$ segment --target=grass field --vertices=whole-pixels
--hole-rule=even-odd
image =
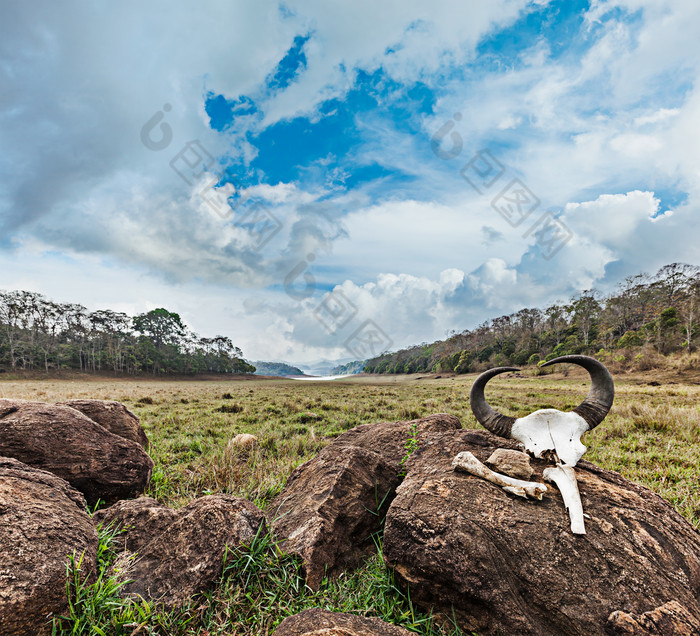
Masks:
[[[466,428],[478,427],[469,409],[468,392],[474,376],[377,376],[326,382],[304,382],[272,379],[197,381],[79,379],[63,380],[5,380],[0,383],[0,396],[52,402],[72,398],[114,399],[123,402],[139,415],[150,439],[155,466],[149,495],[178,508],[203,494],[226,493],[244,497],[263,507],[283,486],[292,469],[313,456],[337,434],[363,423],[412,419],[439,412],[455,414]],[[255,545],[232,556],[220,586],[178,614],[164,614],[143,604],[118,601],[106,578],[100,585],[86,583],[73,592],[74,612],[57,633],[122,634],[267,634],[283,617],[314,606],[383,617],[422,634],[460,634],[450,624],[439,626],[411,605],[409,599],[398,590],[378,555],[357,572],[326,584],[315,594],[303,586],[297,560],[276,550],[265,537]],[[677,378],[665,378],[658,387],[649,384],[660,376],[650,373],[616,377],[616,402],[607,419],[583,440],[589,449],[585,458],[645,485],[663,496],[696,527],[700,527],[700,385]],[[539,408],[571,409],[581,401],[589,388],[587,376],[574,370],[567,376],[559,374],[494,379],[488,386],[487,398],[502,412],[521,416]],[[261,440],[252,452],[230,447],[227,442],[237,433],[252,433]],[[104,533],[104,568],[110,562],[109,537]]]

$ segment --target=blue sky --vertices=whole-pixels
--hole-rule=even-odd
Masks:
[[[211,1],[194,8],[185,3],[44,3],[4,5],[0,12],[0,148],[0,289],[32,289],[58,300],[136,313],[163,305],[179,313],[200,334],[229,334],[250,359],[282,360],[314,366],[321,360],[345,361],[358,355],[358,334],[377,336],[367,353],[433,340],[527,305],[543,307],[591,287],[610,292],[623,277],[676,261],[698,263],[700,97],[698,93],[700,5],[692,0],[533,1],[522,0],[356,3],[339,6],[318,1],[228,3]]]

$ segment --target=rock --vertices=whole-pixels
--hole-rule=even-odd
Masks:
[[[147,497],[140,497],[136,499],[121,501],[108,508],[97,511],[93,516],[93,522],[104,527],[119,527],[122,531],[115,537],[114,544],[115,549],[132,553],[140,553],[150,541],[162,534],[178,517],[178,510],[160,504],[154,499]]]
[[[86,509],[84,497],[62,479],[48,472],[33,468],[13,459],[0,457],[0,635],[34,636],[48,632],[47,623],[51,614],[61,614],[67,610],[66,586],[66,567],[70,556],[75,553],[78,558],[84,553],[81,568],[86,576],[96,569],[97,534]]]
[[[127,549],[118,556],[121,566],[136,552],[135,558],[119,574],[123,580],[132,580],[121,589],[124,595],[138,595],[147,600],[161,603],[167,608],[174,608],[208,588],[221,576],[225,549],[232,549],[243,544],[249,544],[261,529],[265,533],[264,517],[261,511],[249,501],[226,495],[210,495],[198,499],[179,510],[169,510],[146,498],[116,505],[105,512],[104,520],[114,521],[130,527],[124,544]]]
[[[273,636],[410,636],[411,632],[403,628],[387,623],[380,619],[363,617],[351,614],[334,612],[315,608],[306,610],[296,615],[286,618],[274,631]]]
[[[140,419],[123,404],[119,402],[87,399],[77,399],[59,403],[75,409],[79,411],[108,430],[112,433],[135,442],[144,448],[148,450],[149,441],[140,423]]]
[[[69,482],[73,487],[82,492],[90,505],[94,505],[99,499],[109,502],[134,496],[144,491],[150,481],[153,463],[140,445],[110,432],[96,422],[74,409],[66,406],[19,400],[0,399],[0,456],[12,457],[29,465],[51,472]]]
[[[700,617],[691,615],[689,611],[676,601],[671,601],[640,616],[620,611],[613,612],[608,619],[608,626],[613,634],[624,636],[663,636],[700,635]]]
[[[495,471],[510,476],[514,478],[529,481],[533,473],[529,456],[523,452],[510,449],[501,448],[497,448],[485,462],[488,465]]]
[[[405,446],[407,441],[411,435],[411,429],[415,425],[417,429],[419,442],[428,433],[462,429],[458,418],[452,415],[441,413],[414,420],[367,424],[358,426],[337,437],[332,443],[333,446],[344,445],[356,446],[377,452],[387,462],[398,471],[401,469],[401,462],[407,452]]]
[[[250,449],[254,447],[258,443],[258,439],[256,436],[249,434],[242,433],[235,436],[228,442],[227,446],[227,450],[230,450],[234,448]]]
[[[513,634],[602,635],[609,615],[616,610],[640,613],[676,598],[693,615],[700,613],[700,534],[656,493],[583,460],[575,469],[586,519],[587,535],[573,535],[559,491],[551,485],[542,501],[529,501],[509,494],[485,480],[452,470],[451,461],[460,451],[469,450],[483,463],[497,447],[515,448],[516,444],[482,431],[461,431],[428,435],[407,465],[408,472],[387,514],[383,546],[385,558],[403,584],[409,584],[412,601],[451,616],[453,604],[457,621],[465,632]],[[549,465],[543,460],[533,460],[533,480],[542,482],[542,470]]]
[[[317,590],[325,574],[334,575],[343,569],[359,565],[366,556],[374,551],[373,535],[380,530],[380,522],[400,480],[397,470],[376,453],[362,448],[332,444],[323,449],[317,456],[295,469],[281,493],[271,502],[267,510],[267,518],[284,550],[300,555],[303,561],[308,585]]]

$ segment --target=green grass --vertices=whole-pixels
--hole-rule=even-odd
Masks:
[[[474,376],[419,380],[415,376],[359,378],[330,383],[281,380],[220,381],[90,380],[0,381],[0,396],[52,401],[83,397],[121,400],[139,415],[151,441],[150,452],[156,464],[148,495],[177,508],[204,494],[227,493],[246,498],[263,507],[280,491],[293,469],[314,456],[337,435],[359,424],[415,418],[443,411],[458,416],[465,428],[478,428],[469,408],[468,393]],[[81,582],[71,573],[72,612],[61,633],[93,634],[173,634],[266,634],[287,615],[311,606],[382,617],[426,636],[457,635],[452,624],[440,626],[415,609],[399,589],[379,556],[369,559],[361,569],[325,583],[317,593],[304,586],[297,561],[277,549],[268,537],[260,537],[252,547],[230,554],[221,584],[178,613],[160,613],[149,605],[120,600],[109,575],[108,538],[101,540],[104,545],[98,582]],[[582,441],[589,447],[585,458],[645,485],[665,498],[696,527],[700,528],[700,490],[697,486],[697,469],[700,464],[700,385],[683,383],[648,386],[647,381],[659,379],[654,372],[616,377],[616,401],[608,418]],[[582,400],[589,388],[586,375],[573,371],[566,377],[560,374],[493,379],[486,392],[491,403],[505,413],[521,416],[539,408],[571,409]],[[249,451],[227,445],[238,432],[256,434],[260,443]],[[406,442],[406,454],[413,451],[410,435]]]
[[[71,556],[68,566],[67,594],[69,601],[69,613],[52,621],[52,636],[67,634],[90,636],[126,636],[139,633],[171,636],[229,634],[269,634],[285,618],[314,607],[378,617],[403,626],[416,634],[460,636],[464,633],[449,621],[439,627],[431,614],[419,611],[412,603],[409,595],[398,588],[393,574],[383,561],[379,544],[377,554],[367,560],[363,567],[332,580],[324,579],[316,592],[306,585],[300,558],[283,551],[269,533],[259,533],[250,544],[227,552],[224,559],[223,573],[219,585],[215,589],[205,593],[177,612],[165,612],[141,600],[123,599],[118,595],[123,584],[112,571],[116,556],[112,548],[115,531],[99,528],[98,575],[95,581],[83,572],[82,557]]]

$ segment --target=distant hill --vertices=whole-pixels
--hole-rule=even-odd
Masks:
[[[275,362],[256,361],[252,363],[256,367],[255,374],[258,375],[289,376],[301,376],[306,375],[303,371],[298,368],[285,363]]]
[[[431,372],[472,373],[495,367],[533,365],[565,355],[577,354],[594,355],[601,361],[623,368],[642,371],[663,366],[664,356],[687,356],[685,364],[697,367],[696,359],[700,329],[698,310],[700,303],[700,266],[681,263],[672,263],[663,267],[653,276],[644,273],[625,278],[614,291],[606,296],[594,289],[584,290],[570,298],[569,302],[557,302],[546,308],[524,308],[517,312],[492,319],[473,329],[451,334],[447,339],[418,345],[386,353],[365,362],[365,373],[411,374]]]
[[[334,367],[331,371],[331,375],[342,375],[359,374],[363,372],[365,365],[367,361],[353,361],[345,364]]]

